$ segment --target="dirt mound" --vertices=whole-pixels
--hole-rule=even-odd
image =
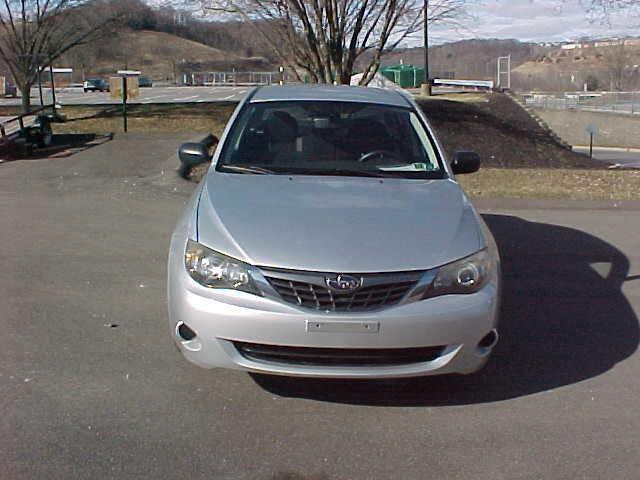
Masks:
[[[553,138],[550,131],[543,128],[523,109],[506,95],[496,93],[490,95],[487,102],[463,102],[447,100],[441,100],[436,97],[418,102],[437,132],[449,156],[457,150],[473,150],[480,154],[483,160],[483,166],[507,168],[603,168],[603,163],[590,160],[587,156],[573,152]]]

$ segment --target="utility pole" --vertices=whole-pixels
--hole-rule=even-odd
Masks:
[[[423,25],[424,31],[424,82],[422,88],[422,93],[425,95],[430,96],[432,92],[431,89],[431,84],[429,67],[428,38],[428,6],[429,0],[424,0],[423,15],[424,27]]]
[[[53,66],[50,64],[49,68],[51,81],[51,85],[52,101],[53,106],[55,109],[56,101],[55,90],[54,73]]]

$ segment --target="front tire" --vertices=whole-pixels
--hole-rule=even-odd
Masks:
[[[39,132],[37,142],[38,147],[41,148],[49,147],[52,143],[53,139],[53,134],[51,125],[48,121],[44,122],[40,125]]]

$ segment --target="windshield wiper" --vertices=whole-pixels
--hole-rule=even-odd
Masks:
[[[234,164],[236,165],[222,165],[218,171],[227,172],[249,173],[258,174],[274,174],[275,172],[271,170],[262,167],[251,165]]]
[[[294,174],[312,175],[345,176],[372,177],[387,177],[383,173],[379,173],[372,171],[368,170],[334,169],[306,169],[295,172],[290,172]]]

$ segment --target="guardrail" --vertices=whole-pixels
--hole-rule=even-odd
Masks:
[[[434,85],[466,87],[479,88],[494,89],[494,82],[485,80],[473,80],[451,79],[434,79],[433,81]]]
[[[636,115],[640,115],[640,92],[569,92],[560,94],[548,94],[530,93],[520,94],[520,97],[526,105],[536,108],[555,110],[579,110],[597,112],[603,112]]]
[[[183,83],[187,85],[198,86],[225,86],[248,85],[270,85],[275,82],[276,84],[280,77],[280,73],[276,72],[193,72],[188,74],[183,74]]]

